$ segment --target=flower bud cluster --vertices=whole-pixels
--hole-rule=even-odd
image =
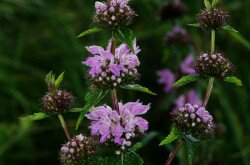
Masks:
[[[188,103],[184,105],[184,106],[174,110],[171,114],[173,120],[179,130],[184,134],[192,137],[196,139],[203,140],[208,139],[214,136],[214,130],[215,126],[213,122],[213,117],[208,113],[210,112],[206,111],[204,107],[200,107],[197,105],[192,105]]]
[[[106,28],[113,28],[122,26],[126,26],[130,24],[135,16],[136,16],[135,12],[128,6],[128,0],[112,0],[106,3],[98,2],[98,0],[95,4],[95,7],[96,11],[93,17],[93,21],[100,26]]]
[[[192,65],[196,72],[197,73],[201,76],[210,76],[219,78],[224,79],[225,77],[232,76],[235,72],[236,69],[234,65],[221,54],[223,53],[216,53],[210,54],[206,53],[202,53],[199,57],[196,58]]]
[[[169,44],[172,45],[181,44],[188,45],[192,42],[191,41],[190,37],[186,30],[178,26],[175,26],[171,31],[166,34],[165,39],[166,44],[169,45]]]
[[[137,68],[140,64],[140,62],[137,56],[137,55],[140,51],[139,47],[137,46],[136,45],[136,40],[134,40],[134,45],[133,43],[134,51],[133,53],[126,44],[123,44],[116,48],[114,53],[111,52],[112,42],[110,41],[108,45],[108,47],[105,51],[102,47],[96,46],[91,46],[87,47],[87,50],[94,56],[87,58],[88,59],[82,63],[87,66],[90,67],[89,72],[89,76],[93,83],[94,87],[109,88],[113,88],[119,85],[131,83],[136,80],[137,80],[139,76]]]
[[[49,114],[54,115],[60,114],[66,112],[73,104],[75,98],[72,94],[72,93],[65,90],[57,90],[53,91],[50,91],[45,94],[41,99],[41,101],[42,111],[43,111]]]
[[[201,11],[197,16],[197,21],[199,25],[200,26],[204,29],[209,30],[216,30],[221,28],[226,25],[230,17],[228,12],[221,10],[223,9],[216,8],[212,8],[210,9],[206,9]]]
[[[83,160],[84,157],[89,157],[93,155],[94,155],[95,151],[94,152],[94,147],[96,143],[92,138],[84,136],[81,134],[80,134],[76,136],[75,137],[65,144],[63,144],[59,153],[61,164],[66,165],[76,165],[80,164]]]

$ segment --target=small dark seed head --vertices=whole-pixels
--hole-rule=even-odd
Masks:
[[[170,2],[160,7],[159,12],[159,14],[161,18],[161,20],[165,20],[174,19],[182,16],[186,13],[188,9],[186,5],[180,0],[171,0]]]
[[[216,30],[221,28],[227,24],[230,17],[229,13],[218,8],[214,8],[210,9],[206,9],[199,12],[201,13],[197,14],[197,21],[200,27],[207,30]]]
[[[235,73],[236,69],[234,65],[221,54],[223,53],[216,53],[210,54],[206,53],[202,53],[201,55],[196,58],[196,59],[192,64],[192,66],[195,70],[200,76],[210,76],[218,78],[223,79],[226,77],[231,76]]]
[[[42,110],[47,113],[53,115],[55,115],[63,113],[69,109],[72,105],[75,97],[70,93],[72,92],[68,92],[65,90],[57,90],[55,91],[50,91],[45,95],[41,98],[41,102]]]

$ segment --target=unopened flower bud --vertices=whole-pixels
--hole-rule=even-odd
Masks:
[[[58,90],[54,91],[51,91],[47,93],[41,98],[41,102],[42,110],[43,111],[47,113],[52,115],[56,114],[60,114],[66,112],[72,106],[75,97],[70,93],[72,92],[68,92],[65,90]]]
[[[209,30],[216,30],[221,28],[226,25],[230,17],[228,12],[221,10],[223,9],[216,8],[212,8],[210,9],[206,9],[199,12],[201,13],[197,14],[197,21],[199,25],[200,26],[204,29]]]
[[[194,62],[193,62],[192,66],[195,70],[200,76],[210,76],[220,78],[220,79],[224,79],[225,77],[232,76],[235,72],[236,69],[235,66],[220,53],[216,53],[210,54],[206,53],[202,53],[199,57],[198,56]]]

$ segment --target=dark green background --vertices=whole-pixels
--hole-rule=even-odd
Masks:
[[[44,80],[45,75],[52,70],[58,74],[65,70],[63,86],[74,93],[77,98],[75,106],[81,108],[84,104],[84,96],[88,89],[84,75],[84,68],[81,63],[89,55],[84,47],[91,44],[101,45],[106,47],[110,34],[105,32],[79,39],[75,37],[81,32],[91,27],[91,17],[94,10],[94,0],[0,0],[0,7],[0,143],[0,164],[57,164],[58,152],[60,146],[66,139],[57,118],[52,118],[42,121],[30,123],[18,120],[20,116],[39,112],[39,98],[45,93],[46,87]],[[231,13],[231,25],[240,32],[241,36],[224,32],[218,32],[216,38],[216,49],[224,52],[237,67],[237,76],[243,81],[244,87],[240,88],[217,80],[208,107],[209,111],[215,116],[215,121],[221,127],[215,139],[204,144],[195,157],[195,164],[250,164],[250,132],[249,89],[250,85],[249,60],[250,45],[247,40],[250,40],[249,0],[223,0],[223,7]],[[139,99],[145,103],[152,102],[152,109],[145,117],[150,123],[149,133],[144,140],[145,146],[139,151],[147,165],[163,164],[171,148],[171,144],[167,147],[157,147],[162,138],[168,134],[171,124],[169,112],[173,106],[173,102],[176,97],[176,93],[180,93],[194,86],[188,86],[184,89],[167,95],[163,93],[163,86],[157,84],[157,79],[156,71],[165,67],[170,67],[174,70],[175,59],[184,58],[186,54],[179,52],[186,52],[185,48],[180,47],[176,50],[170,49],[164,45],[163,38],[165,34],[172,26],[172,22],[160,22],[157,15],[157,8],[165,2],[161,0],[133,0],[131,5],[139,15],[131,27],[143,52],[138,55],[142,63],[140,68],[141,78],[140,83],[158,93],[156,97],[136,92],[124,91],[119,91],[119,97],[125,102]],[[185,2],[189,7],[189,13],[177,22],[187,28],[196,46],[196,51],[209,51],[210,45],[210,37],[208,33],[201,30],[186,26],[186,24],[195,22],[195,15],[204,6],[202,1],[190,0]],[[85,121],[78,132],[74,132],[75,119],[77,119],[77,114],[67,114],[66,119],[72,133],[88,133],[87,126],[89,121]],[[186,164],[185,147],[179,153],[175,163]],[[195,84],[202,97],[204,94],[206,84],[205,80]]]

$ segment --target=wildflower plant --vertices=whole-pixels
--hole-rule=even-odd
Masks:
[[[136,141],[145,134],[149,127],[148,121],[141,116],[145,114],[150,110],[151,105],[142,103],[138,100],[125,103],[118,99],[117,89],[119,88],[144,92],[149,94],[156,95],[147,88],[135,83],[140,77],[138,70],[140,63],[138,55],[141,51],[131,30],[126,27],[131,24],[136,14],[128,4],[130,0],[108,0],[105,2],[95,1],[95,11],[92,18],[94,27],[80,34],[78,37],[82,37],[91,34],[103,31],[111,32],[111,38],[107,43],[107,48],[95,45],[85,47],[90,56],[81,63],[87,68],[86,78],[89,86],[89,90],[85,95],[86,104],[81,108],[72,108],[75,98],[72,93],[60,88],[60,85],[63,79],[63,72],[57,79],[51,71],[46,77],[46,82],[48,87],[48,91],[41,99],[41,112],[22,118],[25,120],[39,120],[57,115],[66,134],[67,140],[61,147],[59,151],[59,159],[61,164],[69,165],[82,164],[107,164],[104,162],[109,162],[109,164],[142,164],[143,160],[135,152],[142,144]],[[84,119],[88,119],[90,123],[89,127],[90,135],[85,135],[81,134],[72,136],[62,116],[69,112],[79,112],[80,114],[76,124],[76,130],[78,130]],[[112,105],[105,104],[97,106],[97,104],[106,97],[110,93]]]
[[[170,165],[177,152],[184,142],[187,146],[188,150],[188,158],[189,164],[192,164],[192,159],[196,149],[199,144],[205,140],[211,139],[215,135],[215,131],[216,125],[214,124],[212,115],[208,112],[207,106],[213,87],[214,79],[222,80],[228,82],[236,84],[238,86],[243,86],[240,80],[234,76],[236,68],[222,53],[215,50],[215,34],[217,30],[226,30],[238,32],[226,23],[228,23],[229,14],[225,11],[218,7],[218,0],[214,0],[211,2],[208,0],[204,0],[204,2],[206,9],[202,10],[197,16],[198,23],[194,24],[190,24],[190,26],[198,27],[204,30],[207,30],[211,32],[211,52],[207,53],[202,53],[194,60],[190,66],[195,70],[195,74],[191,74],[183,77],[174,83],[174,87],[180,87],[192,82],[198,81],[204,79],[209,81],[204,99],[202,103],[194,103],[190,102],[183,105],[185,98],[183,97],[178,99],[180,103],[171,113],[171,118],[173,122],[172,129],[169,135],[162,141],[160,145],[165,145],[170,143],[176,140],[178,140],[176,145],[166,161],[166,165]]]

